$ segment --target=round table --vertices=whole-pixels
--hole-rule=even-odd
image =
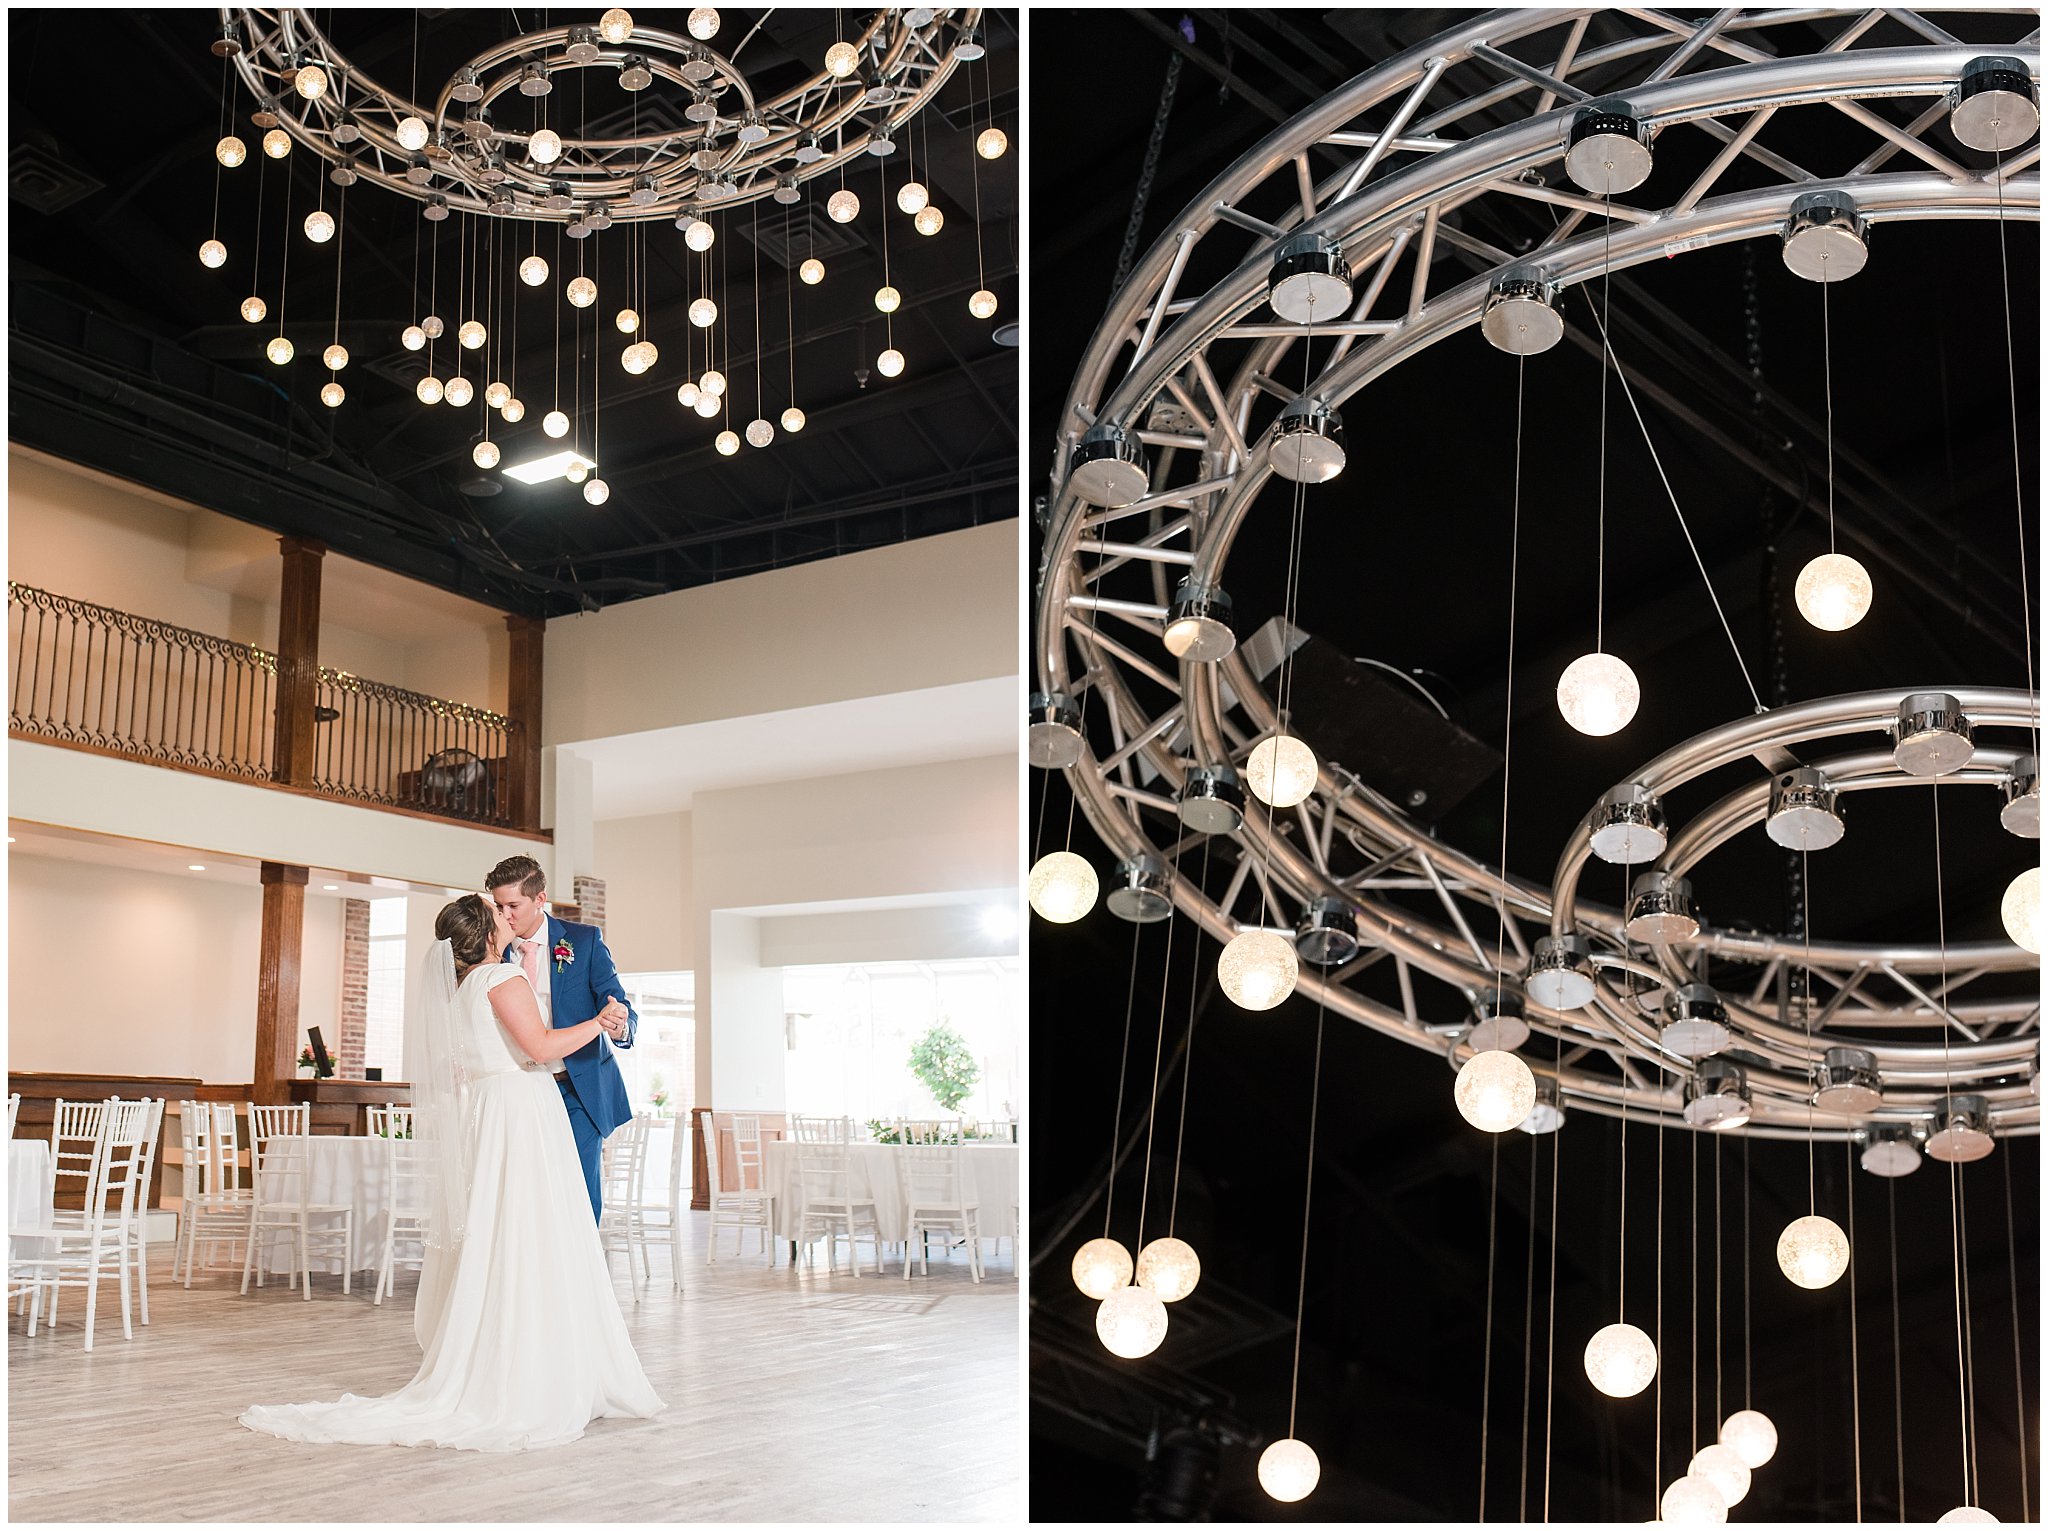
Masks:
[[[979,1225],[983,1239],[1011,1237],[1013,1208],[1019,1205],[1020,1145],[1013,1143],[971,1143],[961,1148],[963,1198],[978,1205]],[[878,1223],[883,1241],[897,1244],[907,1237],[905,1209],[894,1159],[902,1149],[893,1144],[855,1143],[847,1145],[851,1155],[850,1194],[855,1200],[874,1200]],[[802,1196],[796,1181],[796,1153],[803,1145],[787,1140],[764,1141],[764,1190],[773,1199],[775,1232],[780,1238],[794,1239],[800,1224]]]
[[[53,1220],[53,1184],[49,1143],[42,1139],[10,1139],[8,1217],[11,1228],[48,1228]],[[10,1239],[10,1258],[31,1258],[42,1252],[41,1241],[28,1238]]]

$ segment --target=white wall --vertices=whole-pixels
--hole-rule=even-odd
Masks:
[[[708,981],[697,985],[698,1100],[692,1104],[711,1105],[721,1109],[779,1111],[786,1109],[786,1037],[782,970],[761,965],[759,947],[760,920],[719,912],[707,921]],[[715,1091],[705,1081],[706,1051],[722,1082]],[[714,1007],[720,1018],[715,1028],[706,1025],[705,1016]]]
[[[545,743],[559,744],[1018,674],[1018,522],[1001,522],[553,619],[547,624],[543,731]]]
[[[691,971],[695,970],[695,928],[689,913],[694,902],[690,814],[679,813],[600,821],[594,825],[595,873],[606,881],[606,941],[623,972]]]
[[[532,854],[551,874],[552,847],[542,841],[481,828],[417,818],[21,740],[8,741],[8,811],[13,818],[147,841],[177,840],[196,849],[451,887],[474,888],[488,869],[509,854]]]
[[[9,855],[8,1065],[23,1070],[193,1077],[215,1084],[248,1083],[253,1074],[261,905],[259,887],[189,875],[183,877],[42,856]],[[338,898],[308,896],[302,958],[300,1029],[319,1024],[331,1047],[339,1038],[342,908]]]
[[[1015,888],[992,890],[986,899],[937,906],[800,914],[761,919],[760,960],[769,966],[788,966],[942,960],[1016,955],[1019,945],[1013,928],[1007,936],[992,936],[984,923],[984,911],[993,904],[1009,910],[1015,903]]]

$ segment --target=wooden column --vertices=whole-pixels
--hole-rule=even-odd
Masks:
[[[508,745],[505,790],[512,828],[531,830],[539,828],[540,808],[544,621],[512,614],[506,618],[510,639],[507,714],[513,725],[513,735]]]
[[[308,868],[263,861],[260,865],[262,899],[257,1022],[252,1097],[257,1104],[288,1104],[297,1069],[300,999],[301,955]]]
[[[313,780],[315,748],[314,710],[316,705],[321,561],[326,550],[321,544],[291,537],[280,538],[283,562],[278,644],[278,668],[272,774],[275,781],[309,787]]]

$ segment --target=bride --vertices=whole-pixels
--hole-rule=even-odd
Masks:
[[[408,1002],[404,1065],[413,1090],[415,1147],[427,1172],[424,1264],[416,1302],[415,1333],[424,1355],[413,1381],[389,1397],[250,1407],[239,1420],[253,1430],[303,1442],[409,1445],[505,1452],[567,1443],[599,1417],[648,1418],[663,1409],[633,1352],[603,1256],[567,1115],[544,1064],[591,1043],[604,1024],[598,1020],[550,1031],[522,967],[493,960],[512,943],[512,931],[491,901],[471,894],[443,908],[436,921],[436,937]]]

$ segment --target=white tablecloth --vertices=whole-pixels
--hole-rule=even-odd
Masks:
[[[372,1270],[382,1261],[384,1229],[390,1194],[389,1143],[386,1138],[323,1135],[305,1140],[312,1185],[305,1199],[313,1203],[352,1206],[356,1245],[356,1269]],[[259,1251],[267,1271],[284,1272],[294,1257],[289,1232],[266,1232]],[[264,1175],[258,1191],[265,1198],[300,1199],[299,1173]],[[338,1275],[344,1262],[337,1256],[311,1260],[313,1270]],[[401,1236],[399,1254],[417,1253]],[[322,1220],[316,1217],[314,1227],[322,1226]]]
[[[52,1220],[53,1200],[50,1145],[42,1139],[10,1139],[8,1225],[18,1227],[47,1227]],[[10,1243],[10,1257],[27,1259],[40,1251],[41,1240],[15,1239]]]
[[[962,1150],[964,1199],[979,1206],[979,1225],[983,1238],[1011,1237],[1011,1208],[1018,1204],[1020,1148],[1017,1144],[971,1144]],[[905,1210],[894,1157],[901,1149],[889,1144],[852,1143],[851,1195],[855,1200],[874,1199],[878,1223],[884,1242],[900,1242],[906,1237]],[[775,1199],[774,1216],[777,1236],[793,1240],[798,1232],[802,1199],[796,1173],[796,1142],[773,1139],[764,1143],[764,1179],[766,1191]]]

